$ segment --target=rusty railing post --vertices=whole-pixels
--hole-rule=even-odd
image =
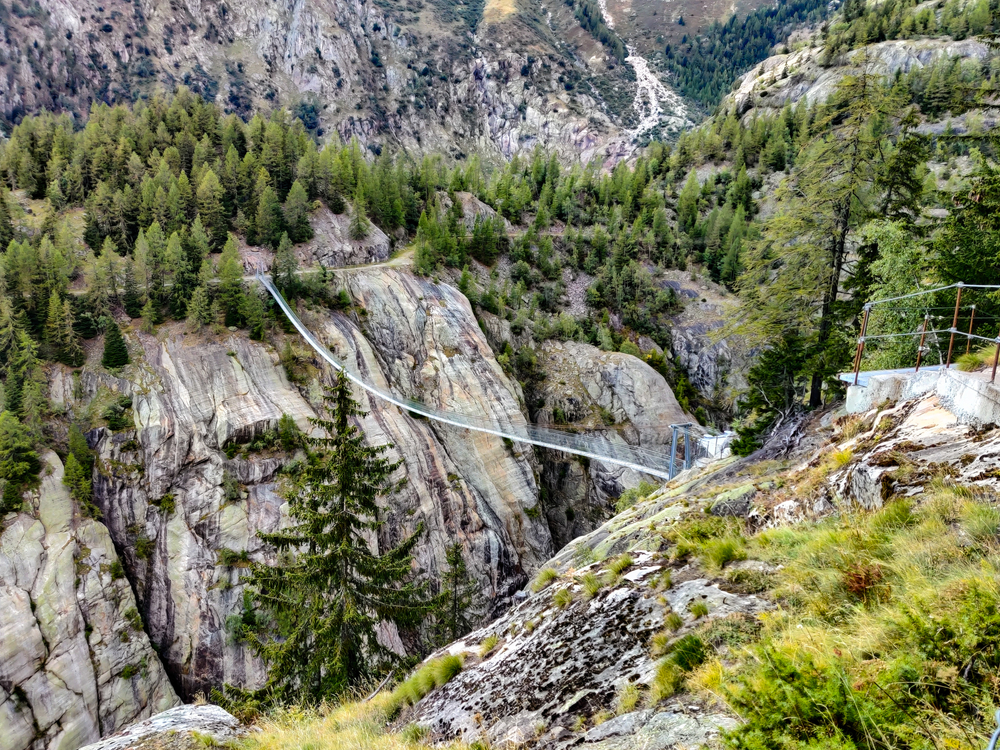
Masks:
[[[958,290],[952,325],[950,329],[950,336],[949,347],[946,362],[946,369],[950,368],[954,340],[957,329],[957,324],[962,293],[964,285],[961,281],[956,284]]]
[[[973,329],[976,307],[973,303],[971,306],[971,313],[968,333],[966,354],[970,353],[971,344]]]
[[[919,372],[926,331],[929,315],[925,313],[921,333],[920,342],[918,346],[918,352],[915,373]]]
[[[991,383],[995,383],[996,374],[997,372],[998,360],[1000,360],[1000,336],[996,337],[997,347],[996,349],[993,363],[991,379]]]
[[[864,347],[865,338],[870,311],[871,307],[871,303],[866,303],[864,309],[864,315],[856,352],[854,371],[854,386],[858,385],[861,360]]]

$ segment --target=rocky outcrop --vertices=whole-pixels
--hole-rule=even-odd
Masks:
[[[552,553],[552,540],[544,521],[530,511],[538,504],[538,489],[532,452],[520,444],[507,445],[499,437],[423,420],[384,405],[366,394],[364,404],[372,410],[365,427],[369,440],[395,443],[397,457],[405,461],[411,483],[394,504],[392,525],[411,530],[418,520],[425,521],[427,545],[418,555],[419,566],[430,573],[440,570],[444,545],[460,541],[493,611],[503,609],[514,591],[524,585],[525,577]],[[324,335],[341,361],[375,386],[420,402],[513,428],[524,425],[519,388],[497,364],[466,298],[450,286],[437,284],[402,271],[384,269],[341,274],[341,280],[359,309],[358,317],[342,314],[325,315],[311,322],[314,331]]]
[[[538,422],[560,429],[585,430],[592,437],[601,436],[610,443],[625,443],[663,453],[669,452],[672,424],[692,422],[683,411],[663,377],[640,359],[628,354],[602,351],[590,345],[571,341],[547,341],[538,348],[539,367],[547,374],[539,390],[544,403],[536,418]],[[626,487],[637,485],[645,477],[631,469],[546,450],[543,454],[543,484],[546,490],[544,509],[558,547],[593,529],[608,517],[616,499]]]
[[[569,546],[546,564],[554,578],[537,593],[524,592],[523,601],[500,619],[439,651],[465,656],[465,669],[445,686],[426,697],[400,720],[426,726],[434,739],[485,740],[493,744],[532,742],[540,748],[639,748],[701,747],[737,723],[735,719],[689,695],[660,702],[638,703],[611,719],[618,696],[629,684],[644,692],[654,679],[658,661],[652,652],[651,637],[663,628],[664,617],[673,611],[683,621],[668,639],[673,642],[712,619],[754,617],[773,605],[758,596],[733,593],[703,576],[695,565],[671,565],[662,535],[649,533],[652,525],[662,533],[693,511],[686,510],[692,487],[691,483],[663,490]],[[704,602],[710,614],[701,618],[688,611],[692,602]],[[673,584],[662,585],[662,573],[672,567]]]
[[[81,750],[126,750],[140,745],[151,746],[165,750],[185,750],[189,747],[204,747],[206,739],[210,739],[215,746],[223,746],[245,734],[245,729],[236,718],[218,706],[205,704],[179,706],[137,723],[99,742],[86,746]]]
[[[62,484],[63,466],[56,454],[47,453],[40,489],[27,495],[27,510],[0,519],[0,744],[7,750],[34,748],[76,748],[178,703],[177,697],[148,638],[136,602],[107,529],[99,521],[83,516]]]
[[[732,324],[738,302],[724,288],[705,279],[695,281],[690,274],[670,270],[666,283],[685,302],[683,310],[672,319],[670,351],[687,374],[691,384],[709,398],[725,404],[732,403],[735,395],[745,387],[745,378],[752,354],[739,336],[734,334],[727,335],[726,326]]]
[[[371,223],[368,235],[362,240],[354,240],[350,235],[351,213],[347,212],[337,215],[324,206],[311,214],[311,223],[315,237],[307,243],[296,247],[296,252],[307,265],[322,265],[328,267],[339,267],[383,262],[388,259],[392,249],[392,244],[389,237],[375,225]]]
[[[233,334],[222,340],[186,334],[180,325],[162,327],[158,337],[128,332],[134,363],[118,377],[86,369],[75,389],[67,377],[54,377],[51,392],[72,418],[100,413],[109,401],[131,397],[133,428],[114,432],[100,426],[88,435],[99,459],[94,479],[95,498],[133,585],[146,628],[178,690],[185,699],[226,683],[256,687],[263,679],[262,667],[226,623],[243,611],[241,572],[246,559],[268,559],[256,532],[276,530],[288,518],[278,470],[292,458],[263,440],[284,413],[306,430],[321,405],[322,387],[333,375],[307,361],[301,385],[290,384],[273,348]],[[550,533],[541,515],[529,512],[539,504],[534,454],[491,436],[436,424],[374,399],[359,389],[356,394],[368,412],[359,424],[372,444],[393,443],[389,457],[401,460],[407,486],[388,503],[377,547],[393,546],[423,523],[425,530],[415,551],[417,573],[437,585],[447,547],[459,542],[482,596],[476,609],[488,617],[507,608],[512,595],[554,550]],[[393,269],[345,272],[341,280],[356,302],[351,312],[302,312],[342,359],[394,393],[501,422],[523,424],[519,389],[498,366],[465,298],[455,290]]]
[[[823,47],[806,47],[793,53],[769,57],[738,80],[732,92],[722,106],[733,109],[738,116],[745,117],[753,110],[779,110],[786,105],[804,99],[811,105],[824,102],[833,92],[842,77],[857,71],[862,64],[876,74],[888,77],[932,64],[937,61],[955,58],[982,63],[993,56],[987,45],[974,39],[960,41],[935,39],[895,40],[872,44],[848,53],[835,65],[824,65],[821,61],[825,55]]]

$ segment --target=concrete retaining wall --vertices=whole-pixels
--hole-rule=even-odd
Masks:
[[[849,386],[847,395],[846,412],[851,413],[863,413],[884,403],[913,399],[932,392],[937,396],[942,406],[955,415],[959,423],[980,426],[991,424],[1000,424],[1000,389],[974,374],[949,369],[920,372],[915,374],[892,374],[872,376],[866,386]]]

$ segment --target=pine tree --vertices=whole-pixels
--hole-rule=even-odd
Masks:
[[[252,648],[268,665],[266,692],[273,700],[312,703],[335,697],[400,663],[400,657],[380,643],[376,633],[382,622],[408,629],[418,626],[437,602],[427,598],[424,588],[411,582],[412,551],[423,526],[395,547],[379,555],[371,550],[369,537],[381,529],[379,499],[397,491],[403,483],[392,478],[400,464],[383,457],[390,446],[368,447],[353,420],[363,415],[351,394],[350,382],[342,373],[326,396],[331,419],[314,418],[311,422],[328,436],[307,438],[308,456],[287,495],[292,526],[282,531],[258,536],[279,553],[280,564],[274,566],[253,562],[247,584],[259,606],[270,616],[267,625],[247,635]]]
[[[85,360],[85,355],[74,327],[75,319],[70,302],[67,298],[63,303],[63,313],[62,317],[64,328],[62,336],[62,362],[71,367],[79,367],[83,365]]]
[[[7,247],[14,240],[14,229],[8,203],[8,196],[6,188],[0,186],[0,252],[6,251]]]
[[[288,235],[293,243],[299,243],[306,242],[314,236],[309,220],[310,203],[306,191],[297,179],[292,185],[283,207],[284,220]]]
[[[105,339],[104,351],[102,358],[102,366],[109,369],[115,369],[127,365],[130,361],[128,350],[121,332],[116,322],[111,317],[106,317],[104,321]]]
[[[198,212],[206,232],[214,247],[219,247],[225,242],[228,230],[228,222],[223,203],[225,193],[215,173],[210,168],[202,177],[197,192]]]
[[[82,466],[71,452],[67,457],[64,468],[63,484],[67,487],[72,498],[78,502],[87,516],[94,517],[98,515],[92,501],[92,486],[90,472]]]
[[[292,243],[287,233],[283,233],[276,252],[272,270],[272,277],[277,287],[288,299],[295,298],[298,287],[298,264],[293,250]]]
[[[230,234],[220,258],[218,270],[219,282],[219,299],[226,316],[225,322],[227,326],[239,325],[240,309],[243,296],[243,269],[238,250],[235,237]]]
[[[263,339],[265,327],[265,309],[261,295],[255,289],[243,295],[240,305],[240,314],[248,331],[250,338],[258,341]]]
[[[140,327],[143,332],[147,334],[153,334],[155,331],[155,327],[157,320],[157,313],[154,305],[151,299],[146,302],[141,311],[141,322]]]
[[[26,429],[14,414],[5,410],[0,415],[0,479],[5,480],[4,492],[0,501],[0,514],[18,510],[21,505],[20,491],[27,479],[38,474],[41,467],[37,454],[34,449],[34,442]]]

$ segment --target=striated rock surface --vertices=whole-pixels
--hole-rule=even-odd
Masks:
[[[419,519],[425,521],[427,545],[418,554],[419,567],[433,573],[441,569],[444,545],[461,541],[467,553],[467,564],[479,580],[494,612],[506,607],[513,592],[523,586],[527,575],[552,553],[552,538],[543,520],[527,512],[537,505],[538,489],[531,447],[517,444],[508,447],[499,437],[412,417],[363,393],[363,402],[371,411],[363,426],[372,442],[393,442],[412,482],[394,504],[389,525],[411,530]],[[392,269],[344,273],[341,280],[362,312],[356,317],[342,313],[326,314],[311,322],[314,331],[325,336],[342,362],[379,388],[423,403],[503,425],[523,425],[526,419],[520,410],[520,388],[498,366],[466,298],[454,288]]]
[[[624,443],[664,453],[670,452],[671,424],[693,421],[683,411],[663,377],[643,361],[629,354],[602,351],[586,343],[547,341],[538,348],[539,367],[547,373],[539,391],[546,405],[537,414],[537,422],[565,429],[584,429],[592,436],[599,435],[611,443]],[[563,546],[575,537],[592,530],[607,518],[616,498],[625,488],[639,483],[644,476],[631,469],[545,450],[543,481],[546,490],[544,509],[558,547]]]
[[[186,698],[226,683],[255,687],[264,679],[261,665],[233,635],[226,620],[242,612],[242,567],[247,556],[260,560],[266,554],[255,533],[277,529],[288,517],[281,494],[279,469],[293,457],[259,443],[286,413],[304,429],[321,404],[321,385],[332,377],[315,359],[306,368],[313,374],[299,385],[290,384],[273,348],[234,334],[222,341],[164,326],[157,337],[128,332],[134,363],[118,378],[85,369],[76,390],[64,377],[53,378],[51,392],[72,416],[99,413],[105,403],[131,395],[134,429],[113,432],[102,426],[89,434],[99,460],[94,480],[95,500],[120,551],[149,635],[181,695]],[[468,568],[480,585],[479,611],[488,616],[508,608],[511,596],[554,550],[545,520],[528,512],[539,504],[534,454],[490,436],[431,423],[379,401],[358,389],[356,395],[369,412],[360,425],[372,444],[392,443],[409,483],[385,508],[386,523],[375,546],[392,546],[423,523],[426,529],[415,551],[417,573],[436,582],[448,546],[461,542]],[[347,273],[343,280],[358,305],[352,312],[304,314],[342,357],[387,389],[434,404],[502,421],[523,423],[517,386],[498,367],[465,298],[455,290],[393,269]],[[404,648],[396,634],[388,633],[389,640]]]
[[[376,263],[387,260],[391,252],[392,244],[389,237],[380,229],[372,223],[368,236],[362,240],[353,240],[350,235],[351,213],[337,215],[324,206],[312,213],[310,219],[315,235],[309,242],[296,248],[296,252],[307,265],[320,264],[329,267],[336,267]]]
[[[926,66],[940,60],[955,58],[978,62],[987,61],[992,55],[987,45],[974,39],[960,41],[931,39],[895,40],[872,44],[846,54],[837,66],[824,66],[820,63],[825,51],[820,47],[807,47],[790,54],[769,57],[738,80],[733,91],[722,104],[723,108],[733,108],[737,116],[747,117],[752,110],[779,110],[789,103],[794,104],[803,97],[810,105],[823,102],[831,95],[842,78],[858,70],[860,65],[867,65],[871,71],[879,75],[890,76]]]
[[[159,660],[146,635],[129,582],[121,575],[119,560],[107,529],[99,522],[81,515],[62,483],[63,465],[54,453],[46,453],[41,488],[28,496],[28,510],[0,519],[0,745],[7,750],[54,748],[72,750],[179,702]]]

